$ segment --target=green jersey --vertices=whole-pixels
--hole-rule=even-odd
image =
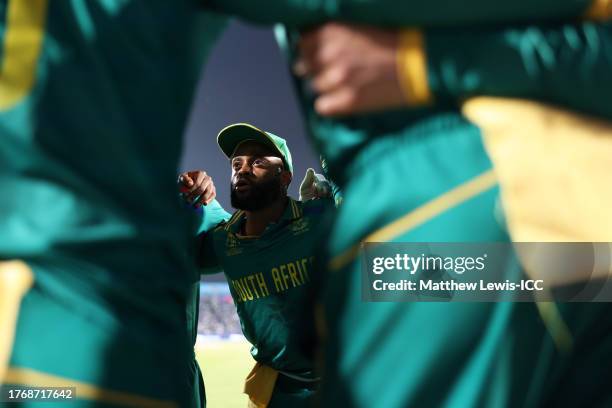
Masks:
[[[181,254],[189,239],[188,225],[195,221],[185,215],[175,197],[175,176],[182,145],[181,141],[202,62],[224,25],[224,19],[198,10],[198,1],[123,1],[87,2],[2,0],[0,4],[0,59],[3,69],[0,77],[0,190],[4,192],[0,205],[0,258],[53,259],[75,258],[96,264],[109,271],[87,277],[89,290],[104,291],[126,303],[139,296],[140,291],[130,289],[146,283],[151,290],[168,293],[173,290],[184,292],[193,278],[194,268]],[[136,301],[147,313],[165,317],[172,308],[162,295],[154,301]],[[79,285],[82,279],[63,279],[63,285]],[[134,256],[140,250],[148,256]]]
[[[217,200],[214,200],[206,206],[198,208],[195,213],[201,222],[195,234],[204,234],[210,231],[221,223],[229,219],[232,216],[224,210]],[[187,325],[193,344],[196,342],[199,310],[200,292],[200,283],[198,278],[197,282],[192,284],[192,288],[187,307]],[[195,251],[190,253],[190,256],[195,259],[196,256]]]
[[[186,328],[185,309],[192,283],[198,278],[194,261],[184,255],[197,219],[183,212],[177,199],[175,182],[184,131],[201,66],[225,23],[225,18],[203,11],[197,0],[165,1],[115,0],[97,1],[0,0],[0,221],[0,259],[21,258],[33,271],[35,285],[24,299],[19,315],[10,365],[18,370],[22,367],[100,387],[183,404],[189,393],[184,387],[190,383],[187,365],[193,353]]]
[[[319,272],[315,267],[315,250],[319,237],[320,224],[328,209],[333,206],[331,200],[314,200],[303,203],[289,198],[285,211],[278,222],[270,225],[260,237],[242,236],[240,232],[245,219],[244,211],[236,211],[227,222],[222,222],[210,232],[201,235],[199,247],[199,264],[209,273],[222,268],[225,273],[238,313],[244,335],[253,346],[251,352],[254,359],[279,371],[302,376],[311,376],[313,371],[313,361],[304,347],[308,339],[304,337],[305,333],[313,334],[314,329],[308,316],[310,311],[305,305],[312,304],[310,297],[311,282]]]

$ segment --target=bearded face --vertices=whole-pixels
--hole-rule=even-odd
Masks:
[[[236,173],[232,179],[231,184],[231,204],[234,208],[247,211],[257,211],[269,206],[280,198],[284,190],[279,172],[270,174],[265,177],[257,178],[247,174]]]
[[[258,211],[270,206],[286,196],[287,188],[291,180],[291,173],[283,169],[284,165],[282,158],[268,147],[253,141],[247,141],[240,144],[236,149],[231,159],[232,174],[231,183],[231,204],[234,208],[246,211]]]

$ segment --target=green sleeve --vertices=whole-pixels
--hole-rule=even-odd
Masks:
[[[206,0],[206,4],[216,10],[241,17],[251,21],[265,24],[280,23],[300,27],[332,20],[382,25],[397,26],[417,25],[422,26],[464,24],[483,22],[492,23],[522,21],[533,19],[541,19],[552,20],[580,16],[590,5],[593,0],[507,0],[503,1],[481,0],[303,0],[268,0],[261,2],[249,0]]]
[[[197,265],[201,274],[214,274],[223,272],[220,261],[217,255],[214,244],[214,232],[212,231],[200,234],[198,237]]]
[[[201,274],[212,274],[222,272],[219,260],[215,251],[213,229],[221,223],[228,220],[231,215],[223,209],[216,199],[206,206],[201,207],[201,211],[200,215],[201,219],[198,234],[198,239],[197,262]]]
[[[612,104],[610,100],[612,89],[612,23],[601,24],[585,22],[576,24],[525,26],[519,28],[493,29],[446,30],[442,29],[426,31],[425,36],[428,76],[430,87],[436,99],[445,98],[459,99],[476,95],[527,97],[556,104],[587,113],[599,115],[612,119]]]
[[[200,220],[200,225],[198,233],[206,232],[217,226],[220,223],[228,220],[231,216],[220,204],[215,198],[212,202],[205,206],[201,207]]]

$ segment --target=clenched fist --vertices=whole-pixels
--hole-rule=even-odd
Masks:
[[[186,201],[198,208],[203,205],[209,204],[216,196],[216,190],[212,179],[205,171],[200,170],[181,173],[178,179],[179,189]]]

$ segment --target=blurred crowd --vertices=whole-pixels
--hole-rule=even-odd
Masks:
[[[209,335],[215,335],[227,337],[233,334],[241,334],[240,324],[231,295],[228,293],[226,294],[203,294],[201,298],[199,307],[198,330],[198,334]]]

